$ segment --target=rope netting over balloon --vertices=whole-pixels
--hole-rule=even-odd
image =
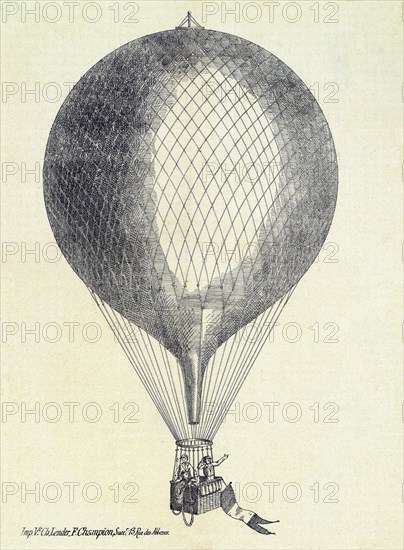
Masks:
[[[212,438],[250,368],[261,345],[237,334],[243,330],[255,330],[264,340],[295,286],[317,256],[330,226],[336,201],[337,167],[333,142],[326,120],[311,92],[290,68],[266,50],[239,37],[196,27],[148,35],[119,48],[91,68],[73,89],[58,114],[48,142],[44,172],[46,206],[55,237],[69,263],[88,286],[174,436]],[[128,331],[136,338],[131,345],[123,338]]]

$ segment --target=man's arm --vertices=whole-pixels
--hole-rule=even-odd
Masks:
[[[221,458],[214,462],[212,462],[212,466],[217,467],[215,466],[219,466],[222,462],[228,458],[228,455],[226,454],[221,457]]]

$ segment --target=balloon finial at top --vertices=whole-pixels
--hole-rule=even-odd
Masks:
[[[188,11],[186,16],[176,28],[177,29],[184,29],[191,28],[193,22],[195,28],[196,27],[203,29],[204,27],[199,24],[192,15],[190,10]]]

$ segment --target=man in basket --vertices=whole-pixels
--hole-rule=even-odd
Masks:
[[[228,458],[228,454],[224,454],[221,458],[216,461],[213,461],[211,456],[208,455],[202,458],[202,459],[198,465],[198,470],[202,470],[205,477],[208,481],[213,481],[215,477],[215,467],[219,466],[222,462]]]
[[[182,454],[180,458],[179,465],[177,469],[176,476],[176,480],[180,482],[177,487],[177,493],[179,496],[182,494],[186,487],[192,484],[196,484],[198,480],[198,474],[195,470],[190,463],[186,454]]]

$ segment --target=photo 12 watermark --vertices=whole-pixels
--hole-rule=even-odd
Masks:
[[[78,21],[92,25],[104,20],[108,20],[108,23],[125,24],[137,24],[141,21],[139,17],[142,3],[127,0],[123,1],[79,1],[75,0],[55,1],[14,1],[6,0],[1,3],[1,14],[3,25],[16,20],[21,23],[48,23],[54,25],[60,23],[66,23],[73,24]]]
[[[307,0],[298,2],[292,1],[265,1],[261,2],[253,1],[242,2],[238,1],[234,2],[213,2],[211,1],[202,3],[202,23],[209,23],[217,18],[223,23],[274,24],[282,21],[287,23],[294,24],[301,22],[307,23],[311,22],[329,24],[336,24],[340,22],[340,2],[320,1],[312,2]]]
[[[42,503],[55,504],[60,503],[71,504],[79,502],[95,504],[105,500],[110,503],[139,504],[138,494],[140,489],[139,483],[132,481],[125,482],[115,481],[108,485],[92,480],[87,482],[66,480],[64,481],[52,481],[44,482],[32,481],[3,481],[1,487],[3,504],[6,504],[17,501],[24,504],[38,504]]]

